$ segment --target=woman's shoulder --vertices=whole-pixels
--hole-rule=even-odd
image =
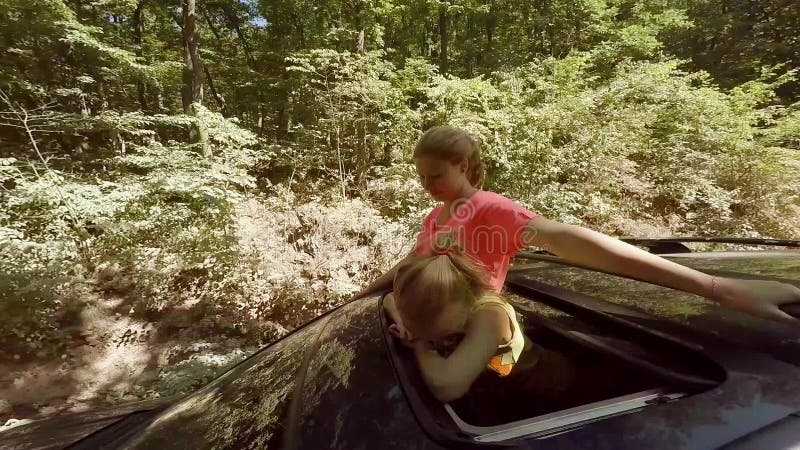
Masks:
[[[473,311],[489,307],[494,307],[502,309],[513,312],[514,310],[512,305],[504,299],[498,294],[494,294],[492,295],[488,295],[477,299],[473,305],[472,309]]]
[[[504,215],[528,211],[525,207],[517,202],[496,192],[488,191],[478,191],[473,197],[473,205],[476,211],[481,211],[482,213],[491,215],[497,213]]]
[[[475,193],[473,197],[476,204],[485,205],[496,205],[513,204],[517,204],[513,200],[498,193],[492,191],[482,190]]]
[[[491,324],[493,329],[500,332],[504,342],[508,342],[514,335],[512,329],[516,329],[519,325],[515,325],[509,328],[509,324],[516,324],[515,312],[513,308],[509,303],[498,297],[492,296],[490,298],[480,299],[475,303],[471,309],[470,313],[474,320]]]

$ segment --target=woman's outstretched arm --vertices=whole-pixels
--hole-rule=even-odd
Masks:
[[[354,298],[357,299],[367,297],[374,294],[379,293],[387,292],[392,290],[392,286],[398,267],[409,258],[413,256],[413,251],[412,251],[385,273],[375,280],[362,290],[355,294]]]
[[[560,223],[538,216],[530,220],[523,234],[523,240],[526,245],[538,246],[564,259],[590,267],[639,279],[699,295],[718,302],[722,305],[758,316],[775,320],[781,320],[797,324],[800,322],[778,308],[783,304],[800,302],[800,288],[788,284],[771,281],[742,280],[712,276],[673,262],[601,233],[582,227]]]

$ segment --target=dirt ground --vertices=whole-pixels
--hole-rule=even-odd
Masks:
[[[195,329],[190,324],[166,327],[136,319],[118,311],[122,298],[96,298],[81,314],[81,327],[72,333],[72,338],[63,354],[48,361],[20,361],[19,356],[11,355],[0,361],[0,430],[28,420],[68,412],[76,412],[98,407],[188,392],[210,381],[231,365],[239,361],[258,348],[244,341]]]

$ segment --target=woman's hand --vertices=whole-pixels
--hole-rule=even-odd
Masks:
[[[391,334],[400,340],[403,345],[412,349],[415,340],[409,331],[405,327],[396,306],[393,293],[387,293],[383,300],[383,306],[390,318],[394,323],[390,325],[388,329]]]
[[[777,320],[798,325],[799,321],[778,308],[782,305],[794,303],[800,303],[800,288],[786,283],[762,280],[746,280],[718,277],[714,277],[715,281],[710,298],[716,301],[721,305],[767,319]]]
[[[406,330],[402,324],[402,320],[389,326],[389,332],[398,339],[400,340],[401,344],[409,348],[414,348],[415,342],[416,340],[407,329]]]

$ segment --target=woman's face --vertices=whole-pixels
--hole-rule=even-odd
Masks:
[[[468,166],[466,159],[454,164],[450,162],[426,157],[415,158],[415,164],[418,175],[423,188],[437,201],[451,201],[457,199],[469,182],[465,174]]]

